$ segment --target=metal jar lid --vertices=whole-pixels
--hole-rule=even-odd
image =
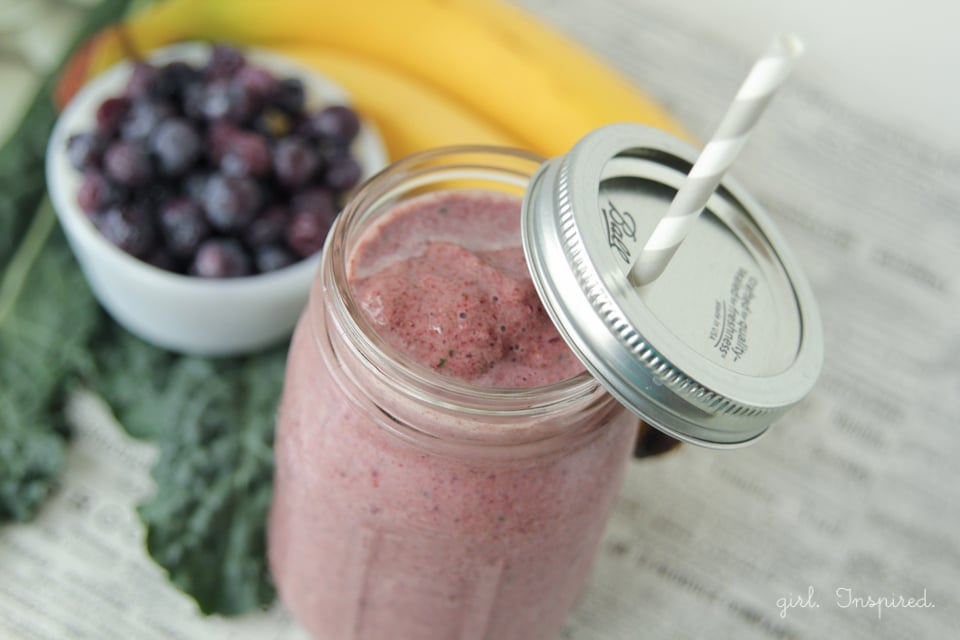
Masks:
[[[733,179],[725,179],[661,276],[649,285],[635,288],[627,276],[638,252],[676,193],[697,156],[696,149],[659,130],[631,123],[603,127],[586,136],[566,155],[547,161],[532,179],[523,205],[523,244],[531,274],[543,302],[568,345],[612,395],[647,422],[678,439],[714,447],[732,447],[750,442],[811,390],[821,370],[823,341],[818,311],[810,287],[767,214]]]

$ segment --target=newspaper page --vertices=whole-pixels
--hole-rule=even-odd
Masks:
[[[907,130],[839,100],[819,84],[806,80],[785,87],[733,172],[774,217],[813,284],[823,318],[827,354],[822,379],[812,394],[754,446],[720,453],[686,445],[664,456],[632,462],[588,589],[561,636],[567,640],[637,640],[641,638],[846,639],[952,638],[960,621],[960,549],[955,534],[960,525],[960,363],[960,187],[958,150],[919,140]],[[96,397],[79,394],[69,407],[77,433],[61,488],[31,524],[0,527],[0,639],[9,640],[84,638],[216,638],[295,640],[307,637],[280,607],[238,619],[204,618],[147,557],[135,504],[152,490],[149,471],[157,451],[126,436]],[[521,3],[596,51],[665,103],[697,136],[708,137],[754,54],[708,37],[653,1],[570,3],[528,0]]]

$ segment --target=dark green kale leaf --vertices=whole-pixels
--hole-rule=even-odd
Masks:
[[[49,92],[41,91],[18,128],[4,146],[0,155],[0,266],[5,266],[15,252],[19,243],[30,224],[45,193],[44,154],[45,145],[56,116]]]
[[[6,267],[31,223],[45,194],[44,158],[47,141],[57,115],[52,99],[53,83],[51,78],[41,88],[17,128],[0,150],[0,268]]]
[[[134,435],[149,438],[160,446],[161,456],[152,472],[157,485],[154,496],[140,506],[140,515],[147,528],[147,549],[155,561],[166,569],[174,585],[193,597],[205,614],[237,615],[271,603],[276,597],[266,560],[266,525],[273,483],[273,438],[275,414],[282,386],[286,350],[281,348],[243,359],[207,359],[167,354],[116,328],[110,337],[99,345],[97,387],[113,409],[120,422]]]
[[[53,101],[53,95],[61,72],[75,49],[91,35],[115,20],[124,13],[131,0],[101,0],[96,7],[90,10],[84,24],[79,30],[60,68],[44,81],[19,124],[0,150],[0,268],[4,268],[17,247],[45,195],[45,155],[48,139],[58,114]]]
[[[203,612],[236,615],[269,604],[276,597],[266,562],[266,520],[272,491],[274,414],[282,385],[285,350],[280,349],[245,359],[213,360],[176,356],[131,337],[100,313],[45,199],[44,158],[46,143],[57,114],[51,98],[58,73],[51,76],[44,84],[16,132],[0,150],[0,522],[29,520],[55,485],[65,459],[68,430],[63,422],[62,407],[68,388],[82,377],[102,393],[130,434],[157,443],[162,454],[153,471],[157,493],[139,508],[147,529],[147,550],[168,572],[172,583],[195,598]],[[130,0],[102,0],[91,12],[78,42],[123,14]]]
[[[86,345],[101,315],[55,221],[53,212],[45,201],[44,159],[47,139],[57,115],[51,98],[56,76],[51,76],[43,85],[15,132],[0,150],[0,522],[29,520],[52,489],[63,465],[67,434],[61,411],[65,388],[91,363]],[[78,42],[123,12],[128,0],[105,0],[94,9],[78,37]]]
[[[44,203],[0,279],[0,520],[26,521],[32,516],[51,490],[61,470],[65,454],[67,431],[62,420],[62,392],[79,373],[90,370],[92,361],[86,344],[100,320],[100,311],[70,253],[48,204]]]

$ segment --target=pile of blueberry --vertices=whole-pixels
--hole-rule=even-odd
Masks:
[[[162,269],[203,277],[236,277],[277,270],[319,251],[346,192],[356,185],[363,171],[349,149],[361,126],[354,110],[338,104],[313,111],[307,109],[303,82],[296,77],[280,78],[250,62],[238,48],[216,44],[206,64],[197,66],[178,61],[160,65],[136,62],[123,94],[104,100],[97,108],[94,129],[71,136],[66,144],[70,163],[83,174],[76,202],[109,241],[130,254]]]

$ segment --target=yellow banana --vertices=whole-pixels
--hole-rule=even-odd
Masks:
[[[127,41],[142,51],[177,39],[202,38],[268,46],[315,45],[375,61],[384,67],[395,69],[511,134],[521,145],[546,156],[562,153],[589,130],[613,121],[643,122],[682,135],[682,129],[655,102],[574,44],[504,3],[475,0],[286,0],[277,3],[264,0],[167,0],[132,18],[126,26]],[[102,64],[119,55],[118,39],[104,45],[94,58]]]
[[[421,150],[455,144],[483,144],[518,147],[522,143],[500,130],[493,124],[467,111],[457,104],[389,68],[343,52],[316,47],[294,46],[278,46],[273,49],[316,69],[336,81],[350,93],[359,111],[376,123],[391,158],[399,158]]]

